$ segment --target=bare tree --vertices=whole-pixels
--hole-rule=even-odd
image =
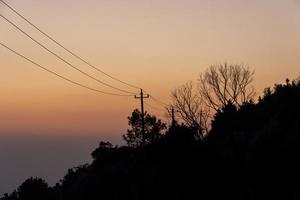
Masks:
[[[214,109],[216,112],[224,107],[229,103],[232,103],[238,107],[247,102],[252,101],[255,94],[253,86],[251,84],[253,80],[254,72],[249,69],[249,67],[242,65],[229,65],[226,63],[224,64],[211,66],[205,73],[201,74],[198,82],[199,88],[199,94],[204,102],[208,107]]]
[[[193,83],[189,82],[176,89],[173,91],[171,96],[173,101],[171,106],[179,113],[180,117],[183,121],[186,124],[192,127],[193,127],[197,128],[198,132],[198,136],[201,140],[204,137],[208,130],[209,113],[209,109],[204,104],[202,99],[194,89]]]
[[[254,72],[249,69],[249,68],[242,65],[228,65],[227,63],[220,65],[212,66],[202,74],[201,73],[198,82],[198,87],[196,90],[192,82],[183,85],[172,92],[172,103],[170,107],[166,109],[171,116],[171,106],[179,113],[179,117],[186,125],[197,128],[198,132],[199,138],[203,138],[209,129],[212,110],[216,111],[220,110],[230,103],[231,103],[238,107],[252,100],[255,94],[254,88],[251,84],[253,80]]]

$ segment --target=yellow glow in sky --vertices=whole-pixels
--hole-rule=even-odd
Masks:
[[[108,1],[90,0],[86,1],[56,0],[50,1],[18,0],[6,1],[30,19],[43,30],[83,57],[106,72],[126,81],[144,88],[163,101],[168,102],[170,91],[176,87],[190,80],[196,80],[200,72],[210,65],[223,62],[247,64],[257,71],[255,83],[259,93],[265,87],[284,81],[286,77],[295,78],[300,75],[300,4],[295,0],[254,0],[250,1],[230,0],[171,0],[155,0],[151,1],[141,0],[116,0]],[[131,97],[123,98],[100,95],[74,86],[41,70],[0,47],[0,88],[1,92],[0,105],[0,134],[12,133],[17,134],[35,133],[56,134],[104,134],[119,135],[125,132],[127,124],[126,118],[134,108],[139,107],[139,102]],[[39,47],[7,23],[0,18],[0,40],[11,47],[51,69],[80,82],[102,90],[117,92],[88,79],[66,65]],[[0,3],[0,12],[36,38],[77,66],[106,82],[125,89],[131,89],[102,75],[75,59],[34,30]],[[148,108],[153,114],[163,114]],[[151,104],[159,108],[153,101],[147,100]]]

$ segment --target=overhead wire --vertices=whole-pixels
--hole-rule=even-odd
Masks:
[[[169,105],[160,100],[159,100],[155,97],[151,95],[150,94],[150,98],[154,101],[159,105],[164,108],[168,107]]]
[[[73,56],[86,64],[99,72],[111,78],[112,79],[128,86],[136,89],[140,89],[140,87],[134,85],[127,82],[121,80],[105,72],[89,62],[63,45],[51,36],[42,30],[36,25],[23,15],[3,0],[0,0],[3,4],[16,14],[33,27],[38,31],[49,39],[56,44],[62,48]]]
[[[96,81],[101,84],[116,90],[126,93],[135,95],[137,93],[135,93],[125,90],[115,87],[102,81],[87,73],[80,69],[74,65],[67,61],[63,58],[48,48],[40,42],[35,39],[23,30],[17,25],[1,14],[0,15],[5,21],[6,21],[17,29],[23,34],[40,46],[47,51],[65,63],[69,66],[83,74],[88,77]]]
[[[144,104],[148,106],[150,108],[156,111],[157,111],[159,112],[155,112],[155,116],[159,117],[160,118],[165,118],[167,117],[163,115],[166,114],[161,111],[163,110],[157,109],[150,104],[149,104],[145,102]],[[146,108],[146,110],[145,108],[146,112],[147,112],[150,110]]]
[[[102,91],[85,85],[72,80],[53,71],[37,63],[31,59],[14,50],[6,45],[0,42],[0,45],[5,48],[11,52],[24,59],[38,67],[64,80],[81,87],[92,91],[108,95],[119,96],[133,96],[131,95],[119,94]]]
[[[72,51],[66,47],[60,42],[59,42],[40,28],[14,8],[3,0],[0,0],[3,4],[20,17],[30,25],[53,42],[62,48],[76,58],[83,62],[97,71],[109,77],[114,80],[119,82],[136,89],[140,89],[140,87],[134,85],[127,82],[121,80],[105,72],[94,65],[93,65],[88,61],[84,59],[80,56]],[[56,54],[36,40],[9,20],[2,15],[1,14],[2,17],[20,31],[35,42],[41,46],[46,50],[64,62],[78,71],[93,79],[102,84],[117,90],[127,93],[131,94],[135,94],[135,93],[120,89],[109,84],[103,82],[93,77],[81,70],[74,66],[70,63]],[[168,106],[169,105],[165,103],[151,95],[150,94],[150,98],[156,102],[159,105],[164,108]]]
[[[155,110],[161,112],[164,110],[159,108],[158,108],[146,102],[144,102],[145,104],[146,105]]]

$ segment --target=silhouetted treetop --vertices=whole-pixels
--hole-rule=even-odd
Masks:
[[[254,73],[249,67],[242,65],[234,65],[225,63],[218,65],[213,65],[205,71],[205,73],[200,74],[198,81],[200,95],[203,99],[207,106],[215,110],[216,111],[220,110],[230,103],[234,104],[236,106],[240,106],[249,101],[254,99],[255,91],[252,85]]]
[[[142,113],[137,109],[132,112],[131,116],[128,117],[129,122],[127,123],[129,124],[131,128],[127,130],[127,134],[123,135],[123,139],[127,142],[128,146],[135,147],[141,146],[143,142],[142,139],[143,139],[142,132]],[[151,115],[146,112],[145,115],[145,140],[146,144],[150,144],[161,138],[162,134],[162,131],[166,129],[166,124],[161,121],[161,120],[156,118],[156,116]]]
[[[173,199],[177,200],[204,199],[258,200],[275,199],[293,200],[300,199],[300,190],[298,184],[300,177],[300,80],[291,81],[287,79],[285,84],[277,84],[272,88],[266,89],[259,101],[247,101],[240,105],[230,100],[212,115],[211,128],[202,140],[197,139],[198,129],[191,123],[175,124],[167,129],[165,124],[152,115],[146,114],[147,145],[141,147],[141,114],[139,110],[134,110],[132,115],[128,117],[130,128],[124,138],[128,142],[128,146],[115,146],[108,142],[100,142],[98,147],[92,153],[93,160],[91,163],[70,169],[61,181],[53,187],[49,187],[43,179],[31,178],[27,180],[15,191],[10,194],[5,194],[0,200],[94,200],[98,199],[113,200],[134,200]],[[193,95],[188,95],[190,100]]]
[[[208,131],[210,112],[210,111],[205,105],[203,100],[195,90],[192,81],[181,86],[173,91],[171,95],[172,99],[172,103],[169,109],[174,108],[179,115],[181,120],[188,126],[195,128],[197,131],[197,135],[195,135],[198,139],[203,139],[205,135]]]

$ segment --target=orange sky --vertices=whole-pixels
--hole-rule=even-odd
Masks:
[[[255,84],[259,92],[265,87],[284,81],[286,77],[295,78],[300,75],[300,3],[295,0],[254,0],[250,1],[230,0],[171,0],[130,0],[126,1],[120,0],[103,1],[95,0],[82,1],[60,0],[25,0],[7,1],[45,31],[82,56],[108,73],[146,89],[159,99],[168,102],[170,91],[176,87],[190,80],[196,80],[199,73],[211,64],[221,63],[226,61],[230,63],[242,63],[250,65],[256,72]],[[139,102],[131,97],[115,97],[100,95],[77,87],[55,77],[16,57],[4,49],[0,47],[0,134],[97,134],[101,137],[120,135],[126,131],[127,125],[126,118],[134,108],[139,106]],[[54,70],[73,79],[103,90],[112,91],[105,87],[89,80],[50,55],[1,19],[0,24],[0,41]],[[90,69],[55,46],[18,18],[0,3],[0,12],[15,22],[39,40],[43,41],[52,49],[57,51],[71,62],[82,69],[92,73],[100,79],[119,87],[127,88]],[[155,102],[149,101],[152,105],[159,107]]]

